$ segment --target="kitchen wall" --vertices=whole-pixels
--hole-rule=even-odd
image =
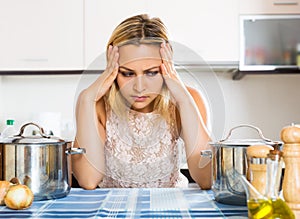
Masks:
[[[0,131],[3,130],[6,119],[11,118],[15,119],[17,128],[18,128],[25,123],[33,121],[37,123],[41,122],[45,123],[41,119],[42,114],[49,116],[49,112],[60,117],[60,129],[61,133],[58,133],[69,137],[73,132],[73,105],[77,86],[79,78],[79,76],[73,76],[57,75],[53,76],[49,75],[37,76],[31,76],[28,75],[24,76],[1,76],[0,92],[1,92],[0,98],[1,103],[0,114]],[[53,120],[53,116],[50,115],[49,120]],[[51,125],[54,123],[49,121]]]
[[[292,123],[300,123],[300,100],[299,102],[300,91],[299,87],[300,81],[300,75],[247,75],[242,80],[236,81],[231,79],[232,73],[219,72],[215,74],[222,91],[220,105],[213,105],[214,109],[213,112],[221,113],[217,110],[225,110],[225,120],[221,118],[214,122],[213,125],[222,127],[222,133],[219,132],[214,135],[218,139],[227,134],[229,129],[236,125],[245,123],[254,125],[262,129],[265,136],[275,140],[279,140],[280,131],[283,127]],[[61,135],[68,137],[74,135],[74,104],[78,90],[80,90],[97,76],[91,76],[90,80],[86,76],[77,75],[59,75],[27,76],[0,76],[0,130],[4,128],[4,123],[7,118],[15,118],[17,127],[27,122],[36,119],[41,112],[57,112],[61,113]],[[235,131],[233,137],[257,137],[256,132],[245,128]],[[197,72],[195,76],[201,80],[201,72]],[[218,86],[214,81],[210,86]]]
[[[239,81],[228,80],[229,76],[225,74],[220,74],[219,76],[223,89],[225,98],[226,110],[226,130],[238,124],[245,123],[251,124],[260,127],[266,137],[276,140],[280,140],[280,131],[283,127],[292,123],[300,123],[300,105],[299,98],[300,92],[299,88],[300,80],[300,75],[249,75]],[[247,129],[241,133],[246,137],[248,133],[247,134]]]
[[[219,62],[238,62],[239,41],[238,36],[239,32],[238,23],[240,14],[250,14],[299,13],[298,5],[294,6],[279,6],[274,10],[272,1],[259,1],[245,0],[241,5],[239,0],[213,1],[201,1],[194,0],[187,3],[179,0],[168,0],[161,2],[150,2],[146,0],[108,1],[91,0],[87,1],[80,0],[48,1],[39,2],[31,0],[19,7],[15,15],[16,3],[13,1],[5,1],[0,9],[4,17],[0,25],[6,28],[0,42],[3,48],[0,52],[0,70],[22,70],[26,69],[41,70],[75,70],[85,69],[105,47],[105,43],[114,26],[122,19],[129,15],[147,11],[154,16],[161,17],[168,27],[173,40],[185,44],[203,56],[206,61]],[[300,103],[298,99],[299,93],[300,75],[266,75],[247,75],[242,80],[236,81],[232,80],[232,74],[220,71],[214,75],[216,80],[212,80],[208,75],[198,71],[193,72],[205,87],[204,92],[208,90],[208,101],[211,105],[212,111],[212,129],[216,139],[223,137],[233,126],[243,123],[247,123],[260,127],[266,136],[273,139],[278,139],[281,128],[293,122],[300,123]],[[74,136],[74,103],[78,92],[94,78],[80,75],[45,75],[35,76],[26,75],[22,76],[0,76],[0,131],[3,131],[6,118],[15,118],[17,127],[29,121],[38,121],[47,114],[49,122],[55,116],[59,117],[61,135],[69,137]],[[254,132],[242,128],[237,134],[247,137],[256,136]],[[16,36],[22,36],[16,45]],[[194,82],[190,76],[185,82]],[[42,20],[36,18],[37,11]],[[49,63],[40,63],[44,60],[49,60]],[[23,28],[15,28],[17,25]],[[26,28],[30,26],[33,30]]]

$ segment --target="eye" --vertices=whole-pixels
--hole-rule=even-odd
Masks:
[[[135,73],[131,71],[119,71],[120,74],[122,74],[122,76],[127,77],[131,77],[135,76]]]
[[[155,71],[147,71],[146,70],[145,75],[150,76],[154,76],[160,73],[161,72],[157,70]]]

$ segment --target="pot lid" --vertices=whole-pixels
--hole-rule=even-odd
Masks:
[[[218,147],[246,147],[254,145],[269,145],[271,146],[280,145],[281,147],[282,143],[283,142],[273,141],[267,141],[260,139],[232,139],[232,140],[213,142],[211,142],[210,145]]]
[[[61,139],[51,136],[46,136],[48,137],[42,136],[15,136],[11,139],[10,143],[15,144],[50,144],[63,143],[65,142]]]
[[[246,124],[242,124],[233,128],[229,131],[229,133],[226,138],[217,142],[213,142],[209,143],[210,145],[218,147],[247,147],[253,145],[269,145],[275,147],[275,146],[279,146],[279,147],[284,143],[277,141],[273,141],[263,136],[262,131],[258,128],[254,126]],[[242,127],[246,127],[254,129],[257,131],[260,137],[259,139],[229,139],[234,129],[240,128]]]
[[[20,128],[20,130],[19,134],[14,136],[10,137],[6,143],[11,144],[50,144],[65,143],[65,141],[57,137],[45,134],[43,128],[34,123],[27,123]],[[23,136],[24,131],[27,125],[33,125],[39,128],[39,132],[40,136],[36,135],[28,136]]]

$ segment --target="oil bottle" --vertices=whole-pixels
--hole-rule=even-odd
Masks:
[[[248,199],[248,203],[249,218],[258,219],[274,219],[272,218],[281,219],[294,219],[295,215],[286,203],[286,202],[279,197],[279,189],[281,176],[282,166],[282,151],[281,151],[275,147],[275,149],[270,151],[267,157],[267,181],[266,192],[264,198],[258,198],[253,197]]]

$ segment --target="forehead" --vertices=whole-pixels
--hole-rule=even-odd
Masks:
[[[136,45],[128,44],[130,45],[126,45],[119,47],[119,65],[125,65],[135,61],[140,61],[144,60],[151,61],[149,60],[157,61],[161,61],[161,56],[159,51],[160,47],[157,45],[144,44]]]

